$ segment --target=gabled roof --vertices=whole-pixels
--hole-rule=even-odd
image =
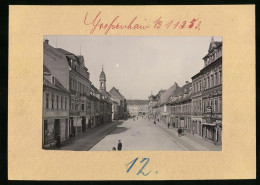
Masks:
[[[57,50],[65,55],[73,55],[76,56],[74,54],[61,48],[56,48],[56,50]]]
[[[111,97],[111,95],[106,91],[101,91],[101,94],[107,97]]]
[[[185,101],[189,99],[191,99],[192,91],[192,83],[190,82],[179,88],[173,93],[172,94],[169,98],[167,102],[169,104],[179,103]]]
[[[44,76],[47,75],[52,75],[49,69],[43,64],[43,84],[46,86],[51,87],[55,89],[60,90],[67,92],[70,92],[57,80],[54,76],[55,83],[53,84],[47,80]]]
[[[96,93],[100,93],[100,91],[92,84],[91,83],[91,87],[95,92]]]
[[[128,106],[129,105],[148,105],[149,101],[147,100],[126,100]]]
[[[114,87],[109,91],[109,94],[113,97],[115,97],[121,100],[124,100],[125,98],[119,91],[119,90]]]
[[[54,89],[59,90],[64,92],[69,93],[69,91],[65,89],[63,85],[56,79],[55,80],[55,84],[53,84],[50,82],[44,77],[43,78],[43,85]]]
[[[171,95],[175,90],[179,88],[178,84],[175,82],[169,89],[162,93],[159,101],[159,105],[163,105],[163,104],[167,103],[167,101]]]

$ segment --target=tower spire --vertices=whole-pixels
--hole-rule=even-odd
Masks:
[[[104,65],[102,65],[102,69],[99,80],[100,82],[100,86],[99,90],[102,91],[106,91],[106,76],[103,69]]]

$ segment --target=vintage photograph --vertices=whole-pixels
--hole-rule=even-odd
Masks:
[[[222,151],[222,36],[216,36],[87,36],[73,36],[45,35],[43,39],[43,73],[42,148],[46,150],[95,151],[135,151],[139,150],[148,151]]]

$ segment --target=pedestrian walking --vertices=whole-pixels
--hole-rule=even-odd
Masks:
[[[154,121],[154,124],[156,124],[156,121]]]
[[[59,149],[60,147],[61,139],[59,134],[58,133],[56,140],[56,145]]]
[[[119,140],[117,148],[118,151],[121,151],[122,147],[122,145],[121,140]]]
[[[168,123],[168,128],[169,130],[170,123]]]
[[[182,132],[182,129],[180,128],[179,127],[177,131],[178,133],[179,138],[180,137]]]

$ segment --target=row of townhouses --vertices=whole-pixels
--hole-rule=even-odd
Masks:
[[[198,73],[191,77],[192,82],[186,81],[185,85],[181,87],[175,82],[168,90],[161,90],[155,95],[151,95],[149,98],[149,104],[148,109],[150,118],[155,119],[160,122],[169,123],[175,128],[182,128],[184,132],[202,137],[209,141],[213,142],[220,145],[222,144],[222,42],[214,41],[212,36],[208,52],[203,58],[204,66]]]
[[[48,148],[54,145],[58,136],[63,141],[68,139],[93,127],[103,124],[112,122],[112,120],[122,119],[126,118],[127,106],[124,96],[119,93],[119,90],[114,87],[108,92],[106,90],[106,76],[102,67],[99,82],[100,85],[99,90],[95,87],[89,79],[90,74],[88,70],[85,66],[85,62],[83,56],[74,54],[63,49],[51,47],[47,39],[43,43],[44,50],[43,63],[43,101],[42,148]]]

